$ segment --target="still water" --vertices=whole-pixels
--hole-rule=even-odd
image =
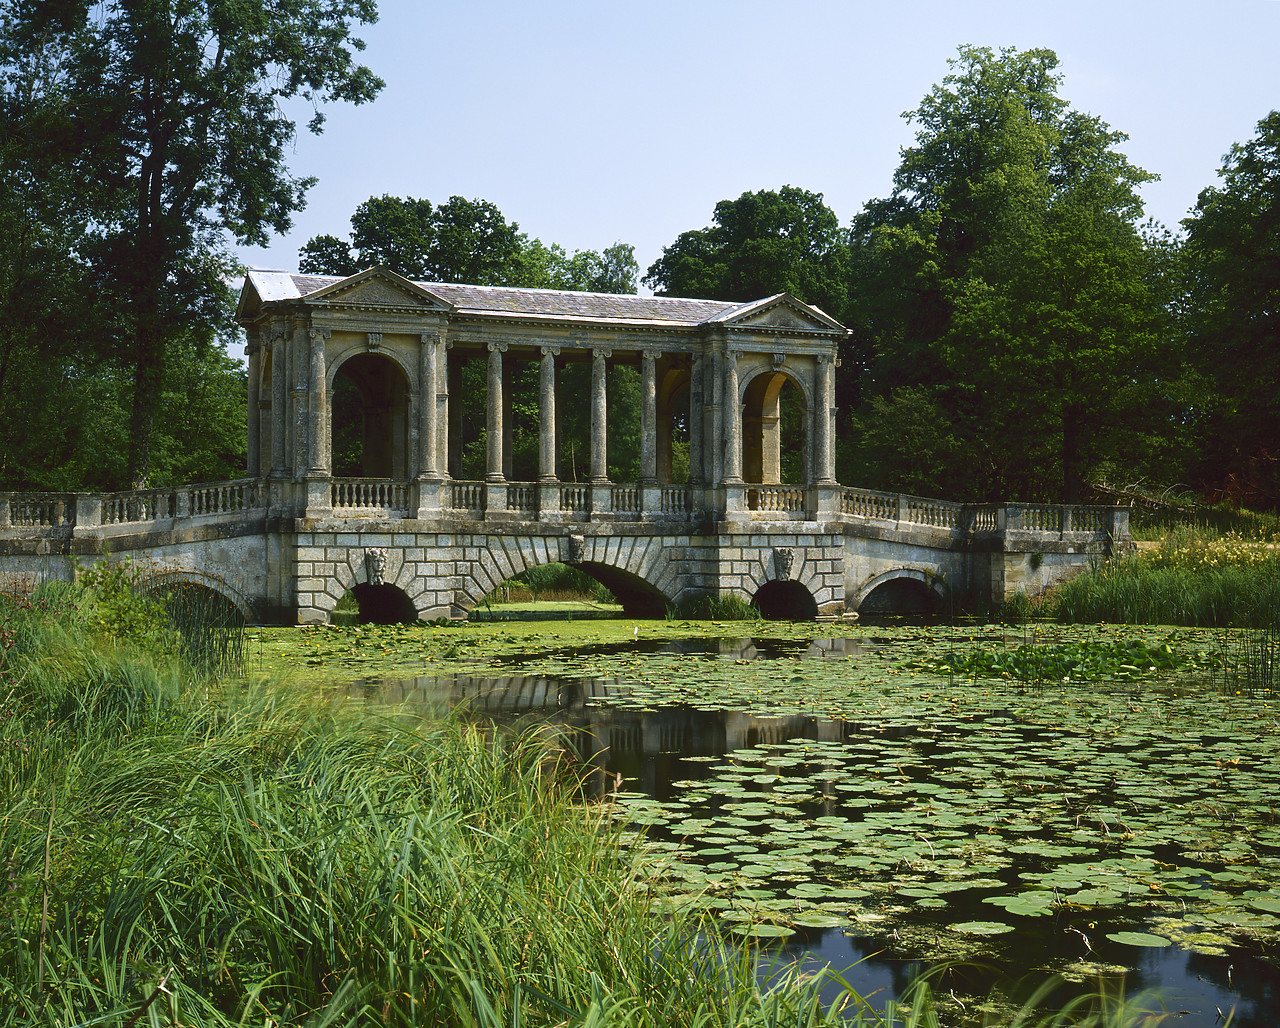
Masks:
[[[1280,840],[1276,718],[1248,697],[1226,696],[1206,683],[1152,682],[1140,687],[1034,687],[948,682],[885,683],[871,668],[893,651],[894,639],[873,636],[803,642],[750,638],[625,644],[501,658],[510,674],[382,681],[361,687],[379,700],[428,708],[463,707],[474,716],[544,728],[589,766],[588,787],[598,797],[611,800],[668,860],[655,906],[695,904],[712,909],[731,936],[755,940],[773,955],[839,970],[858,992],[882,1000],[899,993],[920,970],[947,966],[939,987],[969,1006],[995,988],[1033,987],[1054,973],[1068,978],[1057,1000],[1120,979],[1129,995],[1153,989],[1175,1025],[1200,1028],[1230,1023],[1251,1028],[1280,1024]],[[821,681],[826,712],[751,694],[748,667],[779,661],[799,692]],[[698,678],[747,680],[741,697],[675,701],[655,680]],[[611,672],[599,678],[579,673],[594,665]]]

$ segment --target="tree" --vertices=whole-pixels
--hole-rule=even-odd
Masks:
[[[1135,187],[1151,178],[1114,148],[1126,138],[1095,117],[1073,112],[1058,95],[1057,57],[1049,50],[1017,51],[962,47],[950,73],[909,117],[919,125],[915,146],[904,150],[891,198],[870,202],[851,228],[851,318],[859,337],[866,395],[890,400],[908,388],[913,411],[942,410],[961,446],[940,450],[964,455],[933,476],[961,496],[1043,498],[1052,492],[1067,503],[1080,500],[1087,475],[1124,452],[1118,437],[1135,412],[1121,410],[1153,365],[1155,305],[1147,288],[1147,260],[1135,223],[1142,209]],[[914,455],[904,450],[895,457],[900,469],[914,466]]]
[[[300,250],[300,270],[311,274],[347,275],[381,264],[413,280],[634,294],[638,269],[631,245],[618,242],[601,253],[586,251],[567,252],[556,243],[549,246],[520,232],[518,223],[508,223],[496,206],[486,200],[468,200],[456,195],[437,208],[429,200],[383,196],[365,200],[352,215],[350,245],[329,234],[313,237]]]
[[[780,190],[743,193],[738,199],[721,201],[715,207],[712,226],[682,233],[647,271],[643,281],[661,295],[693,297],[747,302],[785,291],[839,319],[845,310],[847,249],[837,216],[825,205],[822,195],[787,185]]]
[[[1202,190],[1192,215],[1186,221],[1185,264],[1190,280],[1187,324],[1196,361],[1211,388],[1204,419],[1202,483],[1226,493],[1230,498],[1271,507],[1280,506],[1280,111],[1272,111],[1258,123],[1256,136],[1243,145],[1236,144],[1224,158],[1219,174],[1222,184]]]
[[[132,384],[128,476],[135,485],[144,485],[151,474],[153,436],[168,359],[178,335],[198,330],[211,336],[225,300],[223,281],[234,266],[223,242],[228,235],[243,243],[266,243],[268,231],[286,232],[312,180],[292,176],[283,160],[296,126],[282,112],[282,101],[301,96],[316,109],[308,128],[318,133],[324,121],[318,107],[327,101],[369,102],[382,83],[352,57],[363,45],[350,34],[351,23],[376,21],[375,0],[293,0],[288,4],[229,4],[211,0],[124,0],[108,5],[72,0],[61,4],[11,5],[1,27],[6,55],[35,53],[60,71],[56,98],[63,117],[43,142],[76,184],[93,239],[86,252],[113,294],[126,300],[126,322],[114,342],[130,369]]]

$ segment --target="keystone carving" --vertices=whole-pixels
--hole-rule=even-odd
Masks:
[[[567,538],[565,547],[566,553],[564,562],[573,565],[579,564],[583,561],[585,543],[582,536],[571,535]]]
[[[387,552],[384,548],[367,548],[364,552],[364,557],[368,584],[378,586],[384,585],[388,559]]]
[[[793,549],[786,547],[776,547],[772,549],[775,575],[775,580],[784,581],[790,580],[794,557]]]

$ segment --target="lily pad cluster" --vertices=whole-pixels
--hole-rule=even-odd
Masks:
[[[1121,681],[1148,678],[1160,672],[1206,670],[1211,667],[1211,659],[1193,650],[1177,650],[1167,641],[1151,643],[1135,638],[1104,640],[1080,640],[1050,644],[1028,643],[1013,648],[993,647],[973,648],[964,653],[948,653],[936,658],[918,661],[914,667],[934,674],[959,675],[976,678],[1012,679],[1027,682],[1059,682],[1108,680]]]

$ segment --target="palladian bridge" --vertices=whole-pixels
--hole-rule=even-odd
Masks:
[[[108,494],[0,494],[0,576],[70,576],[75,565],[125,557],[151,565],[154,575],[212,588],[257,622],[324,623],[349,589],[370,619],[463,618],[494,588],[527,568],[556,560],[577,566],[609,587],[633,616],[656,616],[705,595],[754,601],[767,616],[810,617],[874,608],[941,610],[949,603],[1000,604],[1021,590],[1032,595],[1130,542],[1124,508],[959,503],[842,486],[834,479],[834,375],[844,326],[786,293],[749,303],[412,282],[380,266],[345,279],[253,270],[245,279],[237,314],[248,335],[248,469],[243,480]],[[621,366],[639,386],[638,477],[629,483],[609,478],[609,390]],[[514,481],[513,400],[517,373],[537,383],[537,474]],[[563,430],[575,417],[590,428],[585,466],[565,468]],[[464,401],[466,389],[483,392],[484,426],[467,440]]]

